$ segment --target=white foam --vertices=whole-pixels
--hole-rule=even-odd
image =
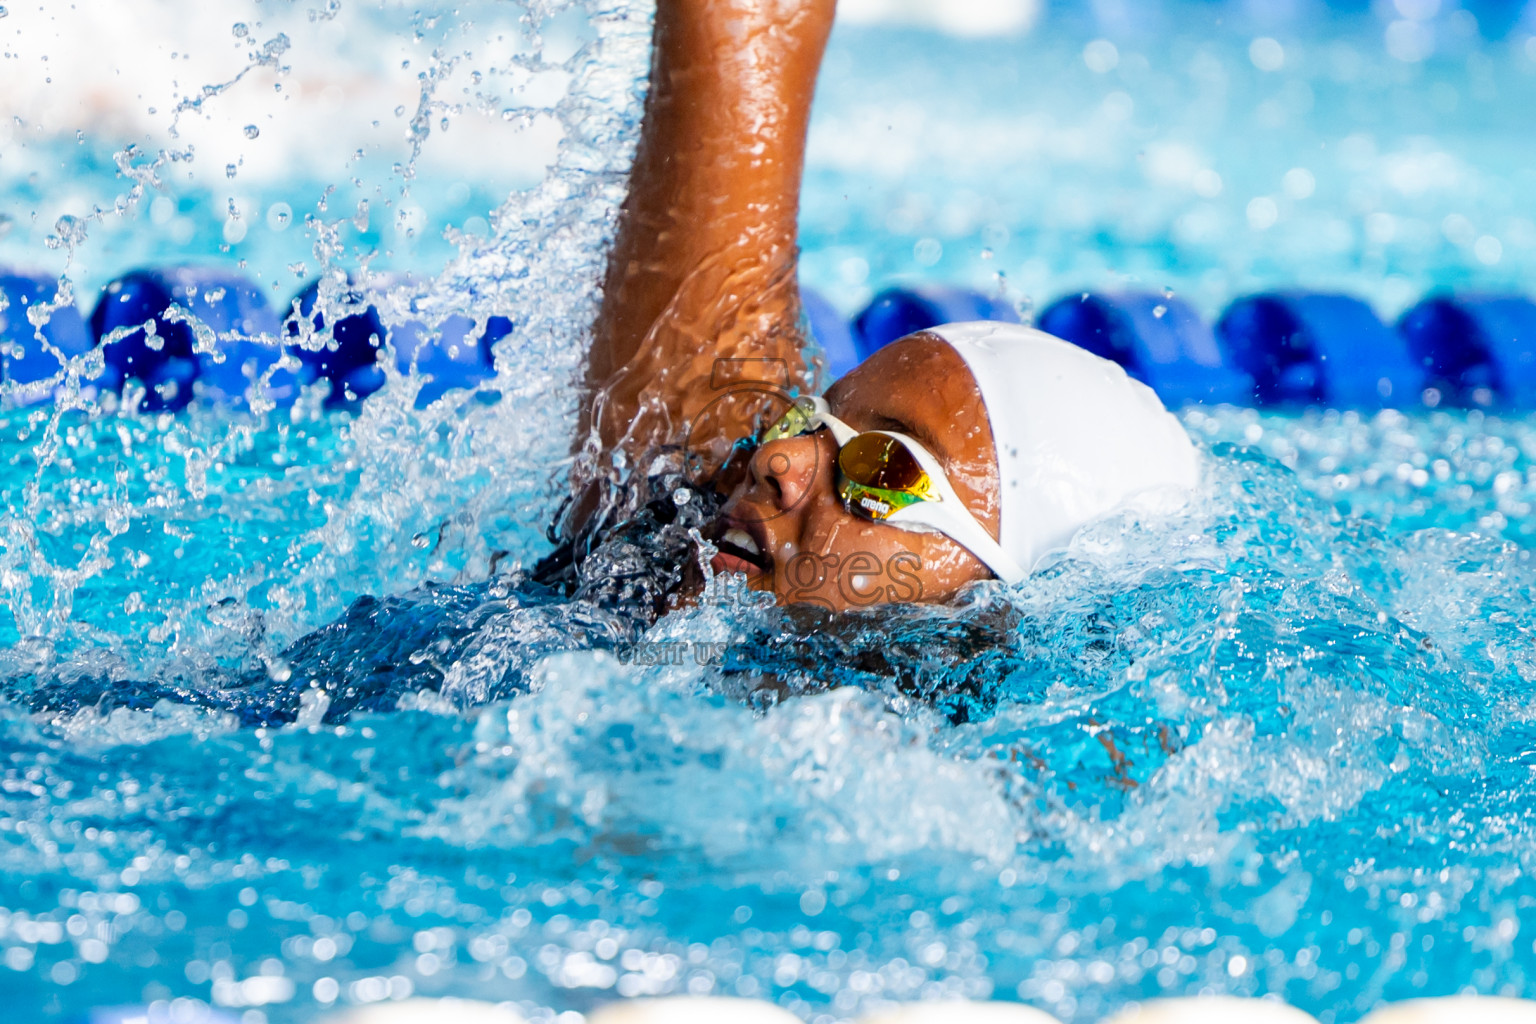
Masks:
[[[1279,1002],[1224,996],[1160,999],[1132,1005],[1104,1024],[1316,1024],[1316,1019],[1303,1011]]]
[[[647,999],[608,1004],[587,1016],[587,1024],[800,1024],[799,1018],[767,1002],[716,997],[678,998]]]
[[[858,1024],[1058,1024],[1057,1018],[1043,1011],[1024,1005],[999,1002],[971,1002],[951,1001],[910,1004],[860,1018]]]
[[[651,671],[620,665],[606,655],[582,653],[553,656],[540,669],[536,692],[482,712],[476,734],[481,755],[457,770],[466,797],[442,802],[421,828],[424,834],[516,847],[560,832],[590,837],[644,836],[666,849],[687,850],[739,878],[761,881],[764,866],[793,864],[814,899],[824,898],[819,879],[847,864],[949,850],[1000,864],[1016,850],[1017,828],[987,762],[953,758],[930,747],[935,718],[918,712],[905,719],[890,714],[879,696],[846,688],[784,702],[759,716],[739,705],[700,700],[694,666],[664,666]],[[616,729],[625,734],[624,750],[612,742]]]
[[[1406,1001],[1380,1008],[1360,1020],[1358,1024],[1531,1024],[1536,1021],[1536,1002],[1521,999],[1481,996],[1451,996]]]
[[[502,1005],[473,1000],[452,998],[432,999],[417,998],[398,1002],[379,1003],[350,1009],[321,1018],[321,1024],[524,1024],[524,1018],[511,1009]]]

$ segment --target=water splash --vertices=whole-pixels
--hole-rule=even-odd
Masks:
[[[1503,866],[1530,856],[1525,813],[1530,559],[1526,549],[1441,528],[1384,528],[1308,492],[1320,481],[1252,450],[1217,446],[1206,458],[1203,494],[1177,519],[1105,521],[1017,593],[984,584],[953,608],[907,608],[825,622],[765,605],[728,578],[632,640],[683,654],[644,665],[611,638],[528,663],[529,635],[486,619],[484,590],[443,591],[435,615],[479,644],[448,673],[526,666],[518,697],[475,685],[390,691],[397,710],[354,708],[340,716],[316,690],[287,727],[251,729],[167,690],[143,707],[0,717],[13,758],[5,807],[11,879],[70,877],[69,892],[11,918],[0,941],[29,967],[19,998],[103,999],[121,977],[149,978],[152,991],[242,1005],[234,982],[277,966],[295,994],[263,1008],[274,1019],[301,1019],[312,1005],[382,991],[456,992],[577,1010],[611,994],[713,990],[779,998],[808,1015],[942,993],[1020,997],[1084,1021],[1126,999],[1173,991],[1271,992],[1340,1020],[1420,985],[1523,991],[1528,959],[1517,944],[1519,907],[1534,894]],[[414,663],[399,617],[382,633],[343,620],[329,676],[364,687],[380,668]],[[1338,419],[1266,417],[1265,436],[1333,443],[1361,426]],[[1488,447],[1491,421],[1437,416],[1418,424],[1433,447],[1455,431]],[[1256,422],[1250,413],[1192,413],[1201,431],[1241,436]],[[79,917],[86,929],[64,948],[37,937]],[[202,964],[174,977],[148,964],[150,942],[168,962]],[[559,601],[542,614],[569,638],[577,625]],[[317,830],[333,838],[322,863],[310,845]],[[7,652],[11,678],[29,650]]]
[[[768,606],[728,577],[656,622],[621,601],[666,590],[625,576],[635,552],[617,549],[574,599],[526,581],[560,491],[577,367],[636,120],[648,29],[643,12],[594,2],[528,7],[530,25],[580,16],[569,54],[520,50],[517,73],[569,77],[549,104],[486,94],[488,111],[561,126],[553,170],[497,208],[485,232],[451,231],[452,261],[433,279],[397,280],[352,264],[363,233],[429,186],[405,163],[390,197],[326,191],[307,218],[303,274],[321,273],[328,320],[343,310],[350,268],[379,285],[385,322],[507,315],[514,323],[487,388],[416,411],[417,381],[397,374],[350,419],[324,412],[316,395],[287,410],[152,415],[90,389],[100,354],[69,363],[59,404],[0,413],[0,694],[0,966],[14,1005],[59,1015],[131,1000],[197,1000],[279,1021],[309,1020],[323,1007],[442,992],[516,1001],[535,1020],[620,995],[713,990],[777,1000],[803,1016],[845,1019],[888,1000],[953,995],[1023,998],[1077,1021],[1152,993],[1275,992],[1329,1020],[1350,1021],[1380,998],[1463,988],[1530,994],[1530,802],[1533,422],[1475,412],[1362,415],[1188,411],[1184,420],[1205,445],[1205,488],[1180,517],[1101,522],[1021,590],[979,585],[953,606],[840,616]],[[447,86],[480,69],[447,46],[431,11],[404,20],[431,52],[407,147],[425,162],[468,112]],[[116,203],[54,230],[88,257],[117,223]],[[149,197],[151,149],[139,149],[123,173]],[[316,33],[348,15],[317,7]],[[195,109],[206,114],[240,94],[226,90]],[[681,547],[651,561],[680,573]]]

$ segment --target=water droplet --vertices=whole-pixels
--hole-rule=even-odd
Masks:
[[[255,139],[259,136],[260,132],[259,128],[255,124],[251,124],[244,127],[244,135],[249,139]]]
[[[4,18],[9,14],[8,9],[4,5],[0,5],[0,18]]]
[[[246,38],[249,34],[249,28],[244,22],[236,22],[232,27],[232,33],[237,38]]]
[[[62,244],[74,246],[81,243],[85,240],[87,232],[86,222],[76,217],[69,215],[65,215],[56,220],[55,231]]]
[[[680,507],[687,505],[691,501],[692,493],[689,489],[682,487],[678,487],[673,491],[671,496],[674,504]]]
[[[1168,309],[1167,305],[1159,304],[1152,311],[1155,318],[1160,319],[1167,314]]]
[[[237,174],[237,164],[231,163],[226,165],[226,176],[231,179],[235,178]]]

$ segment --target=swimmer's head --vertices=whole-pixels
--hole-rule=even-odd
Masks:
[[[717,571],[745,571],[753,588],[773,591],[783,603],[809,602],[839,610],[876,603],[944,600],[970,582],[988,578],[992,573],[971,553],[943,534],[914,532],[870,520],[848,509],[836,488],[838,446],[829,430],[763,443],[752,456],[747,476],[726,505],[722,549],[713,564]],[[890,430],[913,437],[938,459],[957,496],[994,537],[998,526],[998,477],[992,437],[980,392],[962,357],[952,346],[930,334],[919,334],[891,343],[837,381],[825,395],[833,413],[856,430]]]
[[[1048,335],[1021,326],[988,322],[947,326],[909,336],[883,348],[832,386],[825,396],[834,415],[856,431],[889,431],[909,436],[933,455],[959,501],[1025,573],[1087,523],[1138,495],[1186,491],[1196,480],[1195,456],[1187,435],[1147,387],[1127,378],[1119,367]],[[783,603],[808,602],[840,609],[885,602],[946,600],[967,584],[993,575],[976,555],[943,533],[905,529],[861,515],[838,491],[838,446],[830,429],[766,442],[753,454],[748,474],[726,507],[715,570],[746,572],[753,587],[775,592]]]

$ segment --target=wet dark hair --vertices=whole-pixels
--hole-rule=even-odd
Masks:
[[[636,482],[614,509],[628,509],[591,524],[529,570],[514,568],[469,584],[426,583],[400,595],[359,597],[340,617],[264,660],[252,652],[240,670],[204,665],[167,668],[146,678],[108,670],[85,675],[65,664],[38,666],[0,683],[0,694],[42,712],[71,713],[87,707],[149,709],[162,700],[231,713],[248,727],[293,722],[308,704],[326,724],[339,724],[358,711],[393,711],[407,695],[427,691],[463,708],[523,693],[529,687],[528,672],[545,656],[563,651],[630,649],[652,624],[705,584],[697,538],[706,537],[724,501],[714,490],[690,483],[682,473],[665,472]],[[985,589],[947,605],[882,605],[878,609],[839,613],[808,605],[755,607],[735,619],[740,634],[720,651],[721,688],[761,708],[790,695],[850,685],[882,694],[896,704],[911,701],[936,708],[955,722],[987,715],[999,697],[998,686],[1021,656],[1012,636],[1021,617],[1007,600]]]
[[[390,711],[408,694],[430,690],[464,707],[525,691],[527,670],[548,654],[566,650],[612,649],[632,643],[694,583],[702,581],[694,535],[714,520],[722,500],[711,491],[692,486],[678,473],[666,473],[637,482],[628,497],[629,514],[617,523],[598,522],[529,571],[513,568],[469,584],[426,583],[400,595],[360,597],[336,620],[298,639],[275,656],[261,656],[260,615],[252,612],[251,652],[243,666],[177,665],[140,676],[118,667],[87,674],[61,660],[33,666],[0,682],[0,695],[42,712],[71,713],[87,707],[148,710],[161,700],[231,713],[248,726],[295,721],[307,701],[320,709],[324,723],[339,723],[356,711]]]

